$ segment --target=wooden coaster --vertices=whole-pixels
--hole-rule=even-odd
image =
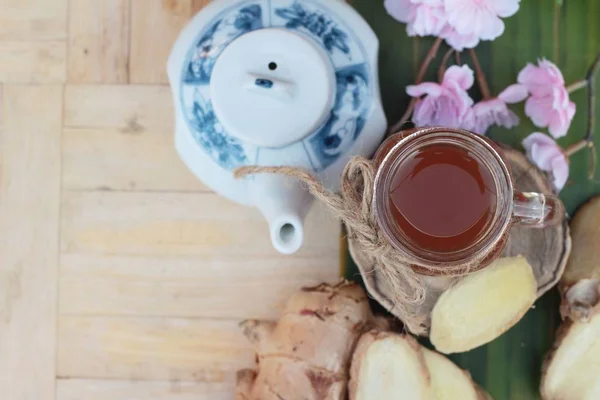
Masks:
[[[532,267],[538,283],[538,297],[540,297],[557,283],[563,273],[571,248],[571,240],[569,232],[568,219],[566,215],[564,220],[561,224],[541,229],[534,229],[518,226],[512,227],[507,245],[502,254],[503,257],[524,255]],[[509,162],[516,189],[520,191],[540,192],[546,194],[553,194],[552,186],[545,174],[529,162],[523,153],[511,148],[505,147],[504,153]],[[360,271],[369,294],[391,313],[400,318],[390,298],[391,289],[373,268],[373,262],[357,252],[351,240],[348,244],[350,253]],[[429,315],[441,293],[460,277],[424,277],[424,283],[427,288],[427,293],[424,303],[414,309],[417,314],[426,315],[428,319],[423,326],[427,332],[430,324]]]

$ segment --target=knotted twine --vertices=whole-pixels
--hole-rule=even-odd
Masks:
[[[478,255],[470,265],[455,267],[439,266],[424,263],[396,250],[382,233],[376,221],[372,208],[374,182],[377,169],[374,162],[363,157],[355,156],[349,162],[342,173],[339,194],[326,189],[320,181],[310,172],[301,168],[285,166],[244,166],[234,170],[234,178],[240,178],[251,175],[268,173],[282,175],[294,178],[306,184],[310,193],[330,210],[333,215],[341,219],[346,225],[349,237],[360,250],[373,261],[373,271],[377,271],[390,287],[393,294],[391,300],[408,330],[416,334],[425,334],[423,323],[428,317],[417,314],[414,310],[424,302],[426,294],[426,288],[420,277],[413,269],[411,265],[430,271],[433,275],[460,275],[469,271],[471,265],[477,265],[490,251]]]

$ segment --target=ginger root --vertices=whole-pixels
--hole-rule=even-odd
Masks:
[[[362,288],[354,283],[343,282],[334,286],[323,284],[310,288],[304,288],[288,301],[282,317],[277,323],[264,321],[248,320],[241,323],[243,333],[255,346],[257,353],[258,371],[244,370],[238,372],[238,381],[235,400],[342,400],[346,397],[350,358],[360,335],[369,325],[372,319],[367,297]]]
[[[430,377],[419,345],[413,337],[385,332],[372,331],[363,335],[360,339],[353,357],[350,374],[351,378],[349,388],[350,400],[393,399],[428,400],[430,396]]]
[[[561,309],[561,315],[574,321],[588,321],[600,308],[600,195],[593,198],[581,207],[577,212],[571,223],[571,231],[573,250],[567,264],[566,269],[559,284],[559,288],[562,296]]]
[[[568,320],[557,331],[557,338],[542,367],[542,378],[540,390],[545,400],[600,400],[600,325],[600,195],[593,198],[580,208],[571,222],[573,249],[564,274],[559,284],[562,299],[560,309],[562,317]]]
[[[437,350],[446,354],[467,351],[487,343],[501,335],[520,320],[537,298],[537,283],[531,267],[524,257],[499,258],[486,268],[468,275],[443,293],[435,304],[431,316],[430,340]]]
[[[458,367],[444,356],[423,347],[411,336],[373,330],[363,335],[360,339],[353,357],[350,373],[351,377],[349,388],[350,400],[392,399],[399,400],[480,400],[490,398],[487,394],[473,382],[469,374]]]
[[[600,313],[595,313],[588,322],[578,322],[568,321],[559,328],[555,345],[545,360],[542,370],[541,392],[544,400],[596,400],[600,398]]]

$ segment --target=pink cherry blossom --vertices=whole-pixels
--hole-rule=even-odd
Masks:
[[[538,127],[548,127],[550,133],[555,139],[564,136],[567,132],[576,111],[576,106],[574,102],[570,101],[569,94],[566,88],[563,76],[559,69],[554,64],[549,61],[543,59],[538,61],[538,65],[529,64],[519,73],[518,82],[524,85],[531,95],[527,101],[525,107],[525,112],[527,116],[531,118],[534,124]]]
[[[519,0],[444,0],[447,22],[461,35],[469,35],[473,34],[482,40],[493,40],[501,35],[504,31],[504,22],[500,19],[514,15],[519,9]]]
[[[548,127],[550,133],[555,139],[566,135],[576,111],[575,103],[569,100],[569,94],[565,88],[554,88],[551,94],[543,97],[532,96],[526,101],[525,110],[526,115],[530,117],[535,125],[539,127]]]
[[[473,48],[478,45],[480,40],[478,36],[474,34],[460,35],[451,25],[447,24],[442,30],[439,36],[446,40],[446,43],[459,52],[465,49]]]
[[[472,108],[473,102],[466,91],[474,84],[474,72],[466,65],[461,66],[452,66],[446,70],[441,84],[430,82],[407,86],[406,91],[410,96],[419,98],[415,106],[412,120],[417,127],[439,125],[454,128],[472,129],[475,122]]]
[[[519,122],[519,118],[513,111],[508,108],[507,104],[512,104],[524,101],[528,94],[527,90],[524,85],[514,84],[509,86],[496,97],[488,100],[482,100],[473,106],[473,110],[475,121],[473,131],[480,134],[485,134],[489,127],[493,125],[502,126],[506,128],[511,128],[517,126]]]
[[[518,10],[520,0],[384,0],[384,5],[388,13],[397,20],[407,24],[406,31],[409,36],[438,36],[445,39],[447,43],[457,51],[461,51],[467,48],[474,48],[482,40],[493,40],[502,34],[504,30],[504,22],[500,19],[515,14]]]
[[[526,151],[527,157],[539,168],[543,171],[548,172],[552,175],[554,187],[559,191],[562,189],[567,181],[569,173],[569,167],[567,158],[562,150],[551,137],[536,131],[524,139],[522,143]]]
[[[545,59],[540,59],[537,66],[530,63],[527,64],[525,68],[522,69],[518,76],[518,81],[526,86],[530,93],[535,96],[544,96],[551,92],[553,87],[565,87],[565,82],[562,73],[556,65]]]
[[[409,36],[418,36],[439,35],[442,29],[446,24],[446,17],[443,0],[385,0],[384,5],[388,13],[393,17],[399,21],[407,24],[406,30]]]

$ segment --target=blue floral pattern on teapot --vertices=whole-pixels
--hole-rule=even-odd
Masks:
[[[366,51],[352,30],[338,17],[320,3],[309,0],[250,0],[229,8],[220,13],[197,38],[194,44],[187,54],[183,67],[180,93],[187,124],[195,140],[216,164],[229,171],[241,165],[279,163],[283,153],[294,154],[308,160],[313,171],[318,172],[332,164],[356,142],[362,131],[369,113],[373,91]],[[226,46],[239,36],[251,31],[269,27],[280,27],[294,30],[309,37],[323,47],[329,55],[335,71],[336,87],[335,101],[328,117],[321,127],[298,143],[294,143],[279,149],[257,147],[233,137],[226,132],[216,116],[210,100],[209,85],[213,67],[218,57]]]
[[[347,43],[348,35],[342,30],[338,26],[333,20],[327,17],[320,11],[312,11],[308,10],[298,2],[294,2],[292,5],[286,8],[279,8],[274,11],[276,15],[288,20],[285,24],[285,28],[294,29],[304,28],[317,37],[321,39],[323,46],[331,53],[335,47],[347,55],[351,51]]]

